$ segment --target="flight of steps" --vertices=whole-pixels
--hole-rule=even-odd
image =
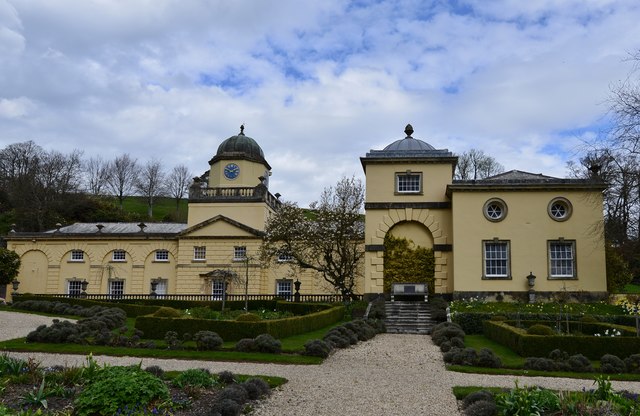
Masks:
[[[427,334],[430,334],[433,326],[430,307],[428,303],[423,301],[398,301],[392,302],[386,301],[385,308],[386,315],[385,322],[387,333]]]

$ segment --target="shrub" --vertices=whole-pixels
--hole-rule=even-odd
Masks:
[[[236,321],[243,322],[251,322],[260,321],[261,317],[258,315],[251,313],[246,313],[239,315],[236,319]]]
[[[152,365],[145,368],[145,371],[159,378],[162,378],[164,374],[164,370],[160,367],[156,365]]]
[[[260,378],[254,378],[249,379],[242,384],[248,394],[250,399],[254,400],[269,394],[270,392],[270,388],[267,382]]]
[[[435,345],[439,345],[446,341],[449,341],[454,338],[458,338],[464,340],[465,333],[460,327],[454,324],[447,326],[441,326],[442,324],[437,325],[432,332],[432,339]]]
[[[197,350],[214,350],[219,348],[223,344],[223,340],[217,333],[210,331],[199,331],[195,333],[193,339],[196,344]]]
[[[475,349],[471,348],[453,348],[443,355],[443,360],[447,363],[458,365],[464,365],[471,366],[475,365],[477,361],[478,355]]]
[[[509,319],[505,316],[501,315],[493,315],[490,320],[496,322],[501,322],[506,321]]]
[[[381,320],[385,319],[386,315],[385,306],[384,302],[373,302],[368,315],[368,318],[372,319]]]
[[[592,365],[588,358],[581,354],[575,354],[570,357],[567,361],[570,370],[574,372],[593,372],[594,370]]]
[[[236,382],[236,378],[235,374],[230,371],[223,371],[218,373],[218,379],[221,383],[226,384],[231,384]]]
[[[601,357],[600,364],[602,372],[611,374],[616,373],[623,373],[626,367],[624,361],[615,355],[610,354],[606,354]]]
[[[452,346],[450,341],[445,341],[440,344],[440,349],[443,353],[447,352],[451,350]]]
[[[462,401],[462,408],[465,409],[474,403],[481,401],[486,401],[493,402],[494,398],[492,393],[486,390],[478,390],[466,396]]]
[[[235,350],[239,352],[252,352],[256,351],[256,347],[255,344],[254,339],[250,338],[245,338],[238,341],[235,346]]]
[[[624,359],[624,361],[627,372],[632,373],[640,373],[640,354],[634,354]]]
[[[554,333],[553,329],[546,325],[538,324],[534,324],[536,325],[533,325],[527,329],[527,334],[545,336],[554,335]]]
[[[556,371],[557,369],[556,361],[548,358],[538,357],[526,357],[524,364],[525,369],[541,371]]]
[[[559,349],[555,349],[550,352],[548,357],[551,359],[555,361],[565,361],[569,359],[569,354],[566,352]]]
[[[247,392],[241,385],[235,384],[231,384],[224,388],[220,393],[219,400],[227,399],[232,400],[240,405],[242,405],[248,401],[249,397]]]
[[[304,345],[305,350],[304,354],[310,356],[314,356],[323,358],[327,358],[330,354],[331,350],[331,346],[327,342],[317,339],[307,341]]]
[[[236,416],[240,415],[242,410],[242,406],[235,401],[230,399],[223,399],[216,403],[211,410],[208,416]]]
[[[164,340],[168,349],[172,350],[176,350],[181,348],[182,346],[182,342],[178,337],[178,336],[177,332],[173,331],[168,331],[165,333]]]
[[[132,407],[140,403],[149,403],[156,400],[167,400],[170,396],[166,385],[158,378],[151,374],[136,367],[106,367],[96,372],[74,402],[74,414],[79,416],[98,415],[113,415],[127,406]]]
[[[351,330],[341,325],[342,326],[337,326],[333,328],[328,332],[330,333],[334,333],[338,334],[349,341],[350,345],[354,345],[358,343],[358,338],[356,334]]]
[[[166,307],[162,306],[151,315],[156,317],[173,318],[177,318],[182,316],[182,313],[176,309],[170,307]]]
[[[351,344],[349,340],[338,333],[331,332],[326,335],[323,340],[334,348],[348,348]]]
[[[182,372],[172,381],[172,384],[177,387],[183,388],[186,386],[200,387],[207,388],[214,386],[216,383],[215,381],[209,372],[203,369],[190,369]]]
[[[276,354],[280,353],[282,349],[281,346],[281,342],[269,334],[261,334],[254,339],[255,347],[259,352],[268,353],[276,353]]]
[[[502,363],[500,358],[491,350],[487,348],[482,348],[478,354],[476,365],[480,367],[497,368],[502,367]]]
[[[475,402],[465,409],[464,414],[467,416],[494,416],[498,415],[498,409],[496,403],[493,401],[489,401],[481,400],[476,402]]]
[[[580,318],[580,320],[581,322],[586,323],[596,323],[599,321],[592,315],[585,315]]]

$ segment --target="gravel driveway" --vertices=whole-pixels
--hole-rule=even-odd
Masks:
[[[206,368],[213,372],[228,370],[237,373],[271,375],[284,377],[290,380],[258,407],[253,414],[257,416],[295,415],[332,416],[337,415],[418,415],[451,416],[460,414],[451,391],[452,386],[469,385],[512,387],[517,378],[520,385],[538,385],[555,389],[576,390],[593,388],[593,381],[543,377],[494,376],[449,372],[445,370],[439,350],[428,336],[413,335],[382,334],[369,341],[348,349],[338,351],[320,365],[303,366],[299,365],[236,363],[202,361],[143,359],[143,366],[158,365],[167,370],[179,370],[191,368]],[[8,339],[23,336],[38,325],[52,322],[49,318],[0,311],[0,339]],[[14,356],[35,358],[45,364],[83,365],[85,356],[30,353],[9,353]],[[138,364],[141,359],[134,357],[116,357],[96,356],[97,361],[121,365]],[[613,382],[614,388],[640,393],[640,382]]]

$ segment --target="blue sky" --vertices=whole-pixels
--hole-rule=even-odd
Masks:
[[[244,122],[247,135],[257,140],[273,168],[270,189],[304,206],[318,198],[323,188],[335,183],[342,175],[363,177],[359,157],[403,137],[404,125],[412,123],[416,137],[459,154],[476,147],[495,157],[506,168],[565,177],[565,162],[575,156],[583,144],[602,135],[607,126],[608,97],[611,86],[626,79],[633,67],[628,54],[640,50],[640,3],[631,0],[445,1],[247,0],[243,1],[95,0],[0,0],[0,146],[31,139],[46,149],[83,150],[85,156],[111,158],[126,152],[143,163],[157,157],[169,168],[185,163],[195,175],[203,173],[221,141],[237,133]]]

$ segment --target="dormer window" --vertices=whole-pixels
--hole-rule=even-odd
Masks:
[[[408,171],[401,173],[396,173],[396,192],[401,194],[416,193],[422,193],[422,173],[419,172],[415,173],[408,170]]]

